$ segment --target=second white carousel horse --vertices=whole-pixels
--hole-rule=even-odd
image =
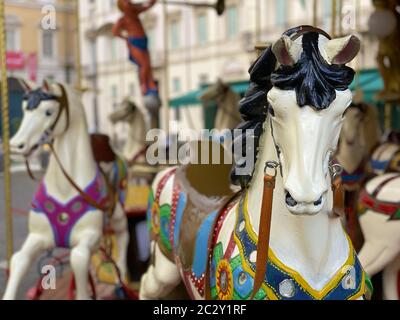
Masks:
[[[27,91],[23,105],[23,121],[18,131],[10,142],[11,153],[28,158],[32,152],[44,143],[50,143],[53,151],[45,174],[33,199],[32,208],[29,214],[29,233],[21,249],[12,256],[10,267],[10,273],[4,299],[15,299],[22,279],[37,256],[46,250],[58,247],[71,248],[70,261],[75,279],[77,299],[91,299],[88,287],[88,276],[91,256],[97,250],[104,231],[106,214],[117,237],[119,257],[117,262],[123,280],[126,276],[126,251],[128,240],[126,216],[119,202],[115,203],[114,212],[110,212],[113,201],[107,191],[107,184],[95,162],[88,133],[85,113],[78,93],[65,85],[44,83],[42,87],[32,91],[22,79]]]
[[[216,84],[211,86],[200,96],[200,100],[201,100],[205,108],[207,108],[209,103],[216,102],[217,106],[217,114],[215,120],[214,128],[218,130],[229,129],[234,129],[241,121],[241,117],[239,111],[239,106],[240,96],[236,93],[226,84],[219,79]]]
[[[140,107],[127,98],[122,102],[122,103],[120,108],[111,114],[109,117],[112,123],[116,124],[120,122],[128,124],[127,140],[123,148],[122,152],[126,160],[130,160],[139,157],[139,153],[142,152],[146,145],[146,136],[147,130],[154,126],[150,123],[151,119],[149,114],[146,109]]]
[[[377,109],[374,106],[363,103],[353,104],[346,111],[340,136],[338,149],[335,155],[335,159],[343,168],[342,177],[343,185],[345,192],[345,205],[346,213],[344,222],[355,247],[358,251],[361,248],[363,240],[358,221],[357,212],[358,195],[364,179],[371,173],[370,164],[370,158],[373,150],[379,144],[381,135],[379,126]]]
[[[376,177],[367,182],[365,188],[361,191],[360,198],[360,215],[359,219],[365,240],[364,245],[359,254],[359,258],[367,273],[372,276],[382,271],[383,298],[390,300],[400,300],[400,173],[388,173]]]
[[[348,88],[353,79],[354,71],[345,65],[357,55],[361,44],[355,35],[333,40],[322,30],[307,26],[289,29],[275,44],[266,50],[250,69],[250,87],[240,106],[244,122],[241,129],[253,129],[249,137],[254,139],[254,147],[246,151],[255,153],[257,161],[247,173],[240,172],[246,165],[246,158],[239,157],[232,172],[232,182],[244,187],[237,196],[230,192],[229,165],[190,165],[164,171],[155,178],[148,214],[152,233],[154,261],[142,279],[140,294],[141,299],[161,298],[182,281],[192,298],[239,299],[362,299],[366,293],[366,276],[339,218],[333,211],[337,189],[331,188],[330,161],[338,142],[343,116],[352,99],[352,93]],[[264,169],[280,163],[275,181]],[[269,220],[271,224],[270,242],[266,242]],[[245,132],[238,139],[239,144],[247,141]],[[272,213],[272,220],[266,219],[264,213]]]

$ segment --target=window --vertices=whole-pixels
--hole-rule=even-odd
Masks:
[[[181,91],[181,82],[179,78],[173,78],[173,85],[172,83],[173,92],[178,93]]]
[[[174,49],[179,48],[180,44],[180,36],[179,27],[180,25],[179,20],[172,20],[171,23],[170,30],[170,34],[171,38],[170,41],[171,49]]]
[[[201,14],[200,16],[199,14],[197,21],[198,25],[197,26],[198,40],[198,44],[203,45],[207,42],[207,18],[206,14]]]
[[[129,94],[132,96],[136,95],[135,94],[135,85],[134,83],[130,83],[129,86]]]
[[[239,28],[238,25],[239,21],[238,20],[238,11],[237,6],[232,6],[227,9],[227,14],[226,12],[227,18],[227,38],[229,39],[233,39],[237,37]]]
[[[118,89],[116,85],[112,85],[111,88],[111,100],[114,110],[117,106],[118,92]]]
[[[54,33],[51,31],[43,31],[42,36],[42,53],[43,57],[49,58],[53,58],[55,54],[54,51]]]
[[[200,87],[202,85],[208,84],[208,74],[200,74],[199,79],[199,83]]]
[[[156,48],[155,43],[155,28],[153,27],[151,27],[147,29],[146,33],[148,38],[148,42],[149,50],[151,51],[155,49]]]
[[[7,30],[7,51],[18,51],[19,49],[19,47],[17,37],[17,31],[14,29],[10,29],[12,30]]]
[[[112,38],[111,41],[111,60],[113,61],[117,60],[117,43],[116,38]]]
[[[287,5],[286,0],[280,0],[275,2],[276,4],[276,25],[279,26],[284,26],[286,22],[286,15]]]

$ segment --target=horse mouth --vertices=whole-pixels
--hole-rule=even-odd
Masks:
[[[29,158],[35,151],[39,149],[40,145],[39,143],[38,143],[34,145],[29,149],[25,151],[20,151],[19,148],[11,147],[10,149],[11,155],[20,156],[24,157],[25,158]]]

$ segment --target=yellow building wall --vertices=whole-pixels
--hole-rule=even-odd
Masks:
[[[6,4],[5,11],[6,15],[13,15],[17,17],[21,23],[19,29],[19,45],[21,50],[25,53],[37,53],[40,60],[41,57],[41,22],[44,16],[41,11],[41,6],[34,7],[8,4]],[[62,64],[66,63],[68,58],[73,63],[75,62],[74,58],[76,46],[75,42],[76,26],[74,12],[67,12],[63,10],[56,10],[56,19],[57,29],[53,31],[57,33],[56,40],[57,47],[56,51],[57,57],[57,61]],[[59,3],[66,3],[66,1],[59,1]]]

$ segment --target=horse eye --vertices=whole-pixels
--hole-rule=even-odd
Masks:
[[[49,109],[45,111],[47,112],[45,113],[47,117],[48,117],[52,116],[53,112],[53,111]]]

